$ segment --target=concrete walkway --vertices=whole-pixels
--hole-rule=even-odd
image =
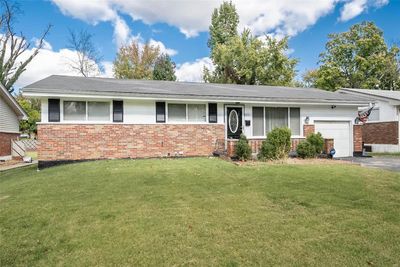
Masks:
[[[342,158],[341,160],[349,161],[360,164],[362,166],[377,168],[379,168],[393,171],[400,172],[400,157],[390,157],[380,156],[377,156],[373,157],[360,157]]]
[[[11,165],[1,166],[0,164],[0,172],[1,172],[14,169],[21,168],[37,164],[38,162],[39,161],[35,160],[33,161],[31,162],[33,163],[23,163],[23,162]]]

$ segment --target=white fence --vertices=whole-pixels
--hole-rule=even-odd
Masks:
[[[26,148],[25,144],[21,141],[16,140],[12,140],[11,147],[11,153],[12,157],[24,157],[26,152]]]

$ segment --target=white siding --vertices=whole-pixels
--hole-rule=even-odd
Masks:
[[[250,138],[254,137],[252,131],[252,107],[255,106],[292,107],[300,107],[300,136],[303,136],[303,127],[306,117],[309,117],[309,124],[314,124],[314,121],[349,121],[351,126],[357,115],[357,107],[343,106],[338,106],[334,108],[330,106],[322,106],[300,105],[294,105],[290,106],[280,105],[273,105],[251,104],[246,104],[244,114],[244,120],[250,120],[251,122],[250,126],[244,126],[244,132],[246,136]]]
[[[5,132],[18,133],[19,131],[19,121],[17,116],[15,113],[8,104],[4,101],[2,97],[0,95],[0,132]]]

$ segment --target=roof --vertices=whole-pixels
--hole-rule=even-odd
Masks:
[[[16,100],[6,88],[0,83],[0,97],[2,97],[5,101],[8,104],[18,117],[20,119],[24,120],[28,117],[26,113]]]
[[[81,96],[93,96],[126,97],[156,99],[198,99],[218,101],[243,101],[278,102],[326,103],[331,104],[364,104],[368,102],[363,98],[352,96],[310,88],[297,88],[274,86],[242,85],[182,82],[143,80],[131,80],[107,78],[94,78],[53,75],[22,88],[24,95],[31,96],[64,96],[68,95]]]
[[[382,98],[386,99],[390,101],[400,101],[400,91],[380,90],[362,89],[344,88],[340,90],[339,91],[339,92],[344,93],[351,93],[351,94],[360,96],[373,100],[382,99]],[[400,104],[400,103],[396,103],[399,104]]]

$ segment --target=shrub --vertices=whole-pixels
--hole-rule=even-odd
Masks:
[[[319,133],[313,133],[309,135],[306,139],[310,144],[314,147],[315,151],[316,154],[320,154],[323,150],[324,146],[324,139],[321,134],[321,133],[317,132]]]
[[[303,158],[312,158],[316,156],[315,147],[307,140],[299,143],[296,150],[299,157]]]
[[[262,144],[258,157],[261,159],[282,159],[287,158],[291,145],[291,129],[284,127],[286,128],[277,128],[273,129],[269,134],[268,132],[267,138]]]
[[[240,160],[247,160],[251,158],[252,152],[251,148],[245,135],[243,134],[241,134],[239,140],[236,144],[235,146],[236,154]]]

